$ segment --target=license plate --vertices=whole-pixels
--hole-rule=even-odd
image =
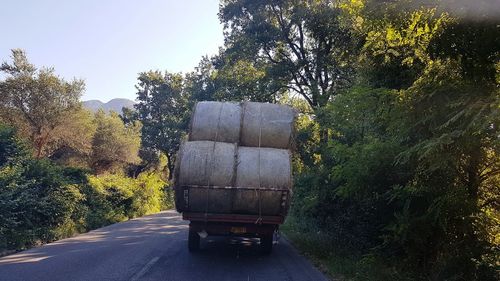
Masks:
[[[239,234],[246,233],[246,227],[231,227],[231,232],[235,234]]]

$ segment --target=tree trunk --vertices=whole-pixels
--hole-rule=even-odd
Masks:
[[[175,163],[173,154],[169,153],[167,153],[167,162],[168,174],[168,178],[169,182],[173,180],[174,167]]]
[[[48,137],[48,135],[44,136],[43,135],[39,135],[36,139],[35,143],[36,153],[36,158],[42,158],[42,152],[45,145],[47,141]]]

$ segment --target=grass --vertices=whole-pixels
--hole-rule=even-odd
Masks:
[[[373,281],[412,280],[403,276],[394,268],[390,268],[374,255],[366,255],[358,254],[353,250],[345,249],[340,245],[334,245],[333,240],[328,234],[315,229],[310,226],[306,226],[293,216],[288,218],[284,225],[280,228],[285,235],[299,251],[307,257],[322,271],[332,280],[339,281]]]

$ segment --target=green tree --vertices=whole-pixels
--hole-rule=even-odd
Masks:
[[[0,82],[0,114],[3,120],[16,127],[20,133],[27,136],[35,148],[35,156],[40,158],[49,155],[53,152],[48,148],[48,144],[55,138],[56,128],[76,109],[80,106],[79,98],[84,89],[84,83],[81,79],[68,82],[57,76],[52,68],[46,68],[38,69],[29,62],[24,51],[15,48],[12,52],[12,63],[3,62],[0,69],[7,77]]]
[[[402,124],[406,129],[401,131],[409,148],[398,156],[397,162],[415,167],[411,180],[401,188],[393,192],[394,200],[407,204],[405,209],[402,205],[390,227],[392,241],[408,254],[409,259],[435,261],[428,270],[439,279],[460,277],[466,279],[487,279],[475,277],[491,267],[486,257],[493,255],[488,232],[495,224],[495,215],[498,219],[498,200],[500,192],[491,185],[499,184],[497,175],[500,170],[498,159],[499,148],[498,139],[500,116],[500,94],[494,79],[483,77],[481,86],[477,84],[474,78],[468,76],[458,61],[448,59],[435,61],[426,68],[423,74],[403,95],[403,104],[406,114]]]
[[[229,101],[248,100],[262,102],[276,102],[279,97],[283,94],[283,88],[270,78],[272,77],[266,75],[265,61],[258,62],[244,58],[236,58],[232,59],[230,55],[226,52],[213,57],[214,68],[213,79],[215,86],[215,99]]]
[[[19,159],[25,158],[29,152],[28,151],[21,141],[18,140],[15,135],[15,129],[0,123],[0,166],[7,164],[12,163]]]
[[[2,145],[0,151],[0,198],[0,250],[9,249],[24,249],[41,242],[48,242],[74,234],[84,228],[83,218],[85,211],[82,203],[83,199],[79,189],[82,180],[82,176],[67,169],[53,164],[45,159],[33,159],[27,149],[16,136],[12,128],[0,126],[0,141]]]
[[[361,54],[360,59],[362,65],[365,82],[374,87],[382,87],[394,89],[405,89],[411,86],[422,73],[427,64],[431,63],[433,56],[428,50],[434,42],[443,32],[450,19],[446,14],[436,12],[435,8],[413,10],[402,13],[396,13],[380,18],[373,19],[373,16],[365,15],[367,22],[363,27],[362,31],[365,35],[365,40]],[[385,12],[386,14],[402,8],[398,7]]]
[[[140,124],[135,123],[127,128],[117,113],[111,112],[108,116],[100,109],[95,115],[96,130],[92,140],[92,152],[90,161],[90,165],[94,170],[98,174],[108,171],[122,171],[128,164],[136,164],[140,161],[138,154],[140,146],[140,132],[141,128]]]
[[[448,280],[494,280],[495,256],[498,256],[498,222],[499,148],[498,141],[500,106],[498,86],[499,58],[497,23],[490,20],[454,17],[439,12],[439,7],[417,8],[407,5],[408,1],[353,1],[345,1],[343,8],[351,21],[352,29],[365,38],[359,58],[357,85],[341,93],[318,114],[317,119],[323,128],[330,130],[331,140],[320,151],[320,162],[297,178],[295,213],[309,215],[321,228],[330,232],[333,241],[365,254],[384,258],[387,264],[394,265],[413,279]]]
[[[260,80],[269,85],[264,91],[269,95],[276,92],[292,91],[299,93],[309,104],[314,109],[325,106],[331,98],[336,95],[339,91],[352,83],[354,59],[357,52],[356,41],[348,28],[342,24],[340,16],[341,11],[338,7],[336,1],[299,1],[295,0],[279,1],[222,0],[219,16],[225,28],[226,49],[224,53],[224,58],[233,71],[243,68],[242,71],[257,71],[262,76]]]
[[[184,83],[185,83],[184,87],[187,93],[189,93],[189,107],[194,106],[194,102],[199,101],[211,101],[220,99],[219,95],[217,95],[218,83],[216,82],[217,72],[214,65],[213,60],[206,56],[204,56],[199,63],[195,70],[186,74]]]
[[[143,148],[164,153],[168,159],[167,165],[169,174],[169,179],[172,178],[175,154],[179,148],[181,140],[187,129],[187,121],[189,116],[190,108],[187,107],[188,103],[188,96],[184,88],[183,78],[181,74],[163,73],[159,71],[148,71],[140,74],[138,78],[137,91],[137,97],[138,103],[134,106],[137,112],[138,119],[142,124],[142,144]]]
[[[65,118],[60,123],[54,130],[52,141],[47,144],[48,150],[52,151],[49,158],[62,165],[67,166],[86,168],[89,168],[89,162],[92,155],[92,144],[97,125],[94,121],[94,114],[88,110],[82,108],[78,108],[73,111]]]
[[[207,101],[211,100],[224,101],[229,101],[248,100],[266,102],[276,102],[276,100],[282,93],[273,88],[275,90],[269,89],[272,87],[270,79],[265,77],[265,71],[261,64],[256,64],[248,60],[239,60],[233,63],[222,50],[219,54],[212,57],[203,57],[198,66],[191,72],[185,75],[184,87],[186,92],[189,93],[189,103],[191,107],[197,101]]]

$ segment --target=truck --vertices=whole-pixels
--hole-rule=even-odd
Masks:
[[[192,117],[188,139],[182,144],[176,157],[174,176],[175,204],[178,212],[182,213],[183,219],[189,221],[188,250],[194,252],[200,250],[200,238],[208,236],[232,236],[260,239],[260,249],[263,254],[271,254],[275,236],[285,219],[290,205],[292,181],[291,139],[295,113],[290,107],[273,104],[258,103],[200,102],[195,105]]]

